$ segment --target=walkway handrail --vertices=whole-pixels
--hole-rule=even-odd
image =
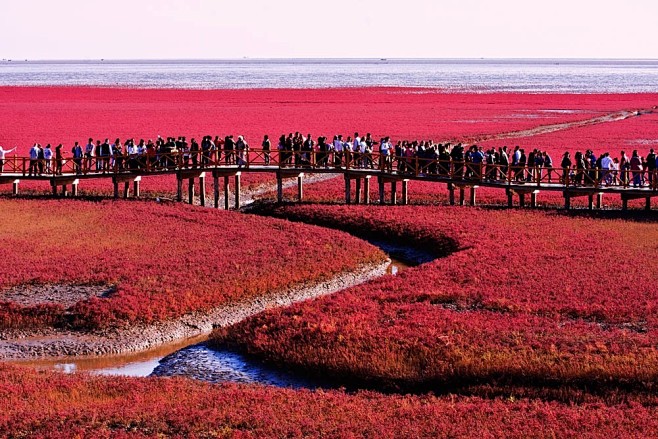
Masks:
[[[594,188],[626,188],[639,187],[658,190],[658,170],[608,170],[596,168],[583,169],[573,167],[565,168],[477,163],[466,161],[444,160],[415,156],[401,156],[382,154],[378,152],[326,151],[299,151],[251,149],[242,150],[189,151],[166,153],[127,154],[93,157],[40,159],[36,160],[16,155],[6,158],[0,169],[0,175],[54,177],[60,175],[96,176],[129,173],[150,174],[194,169],[209,170],[233,167],[247,170],[254,167],[261,167],[293,169],[330,169],[338,172],[366,171],[403,177],[407,176],[417,178],[430,177],[434,180],[459,181],[513,185],[560,186],[567,188],[581,187]]]

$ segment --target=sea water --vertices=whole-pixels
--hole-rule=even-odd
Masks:
[[[293,59],[259,60],[244,59],[240,60],[146,60],[120,61],[101,60],[79,61],[50,61],[0,60],[0,86],[102,86],[148,88],[201,89],[291,88],[368,87],[378,86],[436,88],[448,91],[545,93],[619,93],[658,92],[658,60],[513,60],[430,60],[376,59]]]

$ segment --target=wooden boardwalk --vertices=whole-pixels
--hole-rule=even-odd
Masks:
[[[12,194],[18,195],[20,181],[49,181],[54,195],[77,196],[79,185],[88,180],[107,179],[113,185],[114,197],[140,197],[140,183],[143,178],[158,175],[175,175],[177,183],[177,200],[193,203],[197,189],[200,195],[201,205],[206,205],[207,178],[213,178],[214,207],[220,208],[220,194],[223,194],[223,208],[229,209],[231,185],[233,181],[234,207],[240,209],[241,175],[247,173],[271,173],[276,176],[278,201],[283,201],[283,179],[297,178],[297,200],[303,201],[303,177],[312,174],[344,174],[346,204],[370,203],[370,181],[376,178],[379,197],[376,201],[382,204],[408,204],[408,181],[427,181],[447,185],[450,204],[476,205],[477,188],[492,188],[505,191],[508,206],[512,207],[516,196],[519,206],[536,207],[539,192],[559,192],[563,195],[565,208],[570,209],[572,198],[587,197],[589,209],[601,207],[603,195],[621,196],[623,210],[627,209],[629,200],[644,199],[646,209],[651,210],[651,199],[658,196],[658,173],[621,171],[606,178],[603,170],[583,170],[551,168],[517,168],[506,166],[400,157],[382,157],[378,154],[357,154],[345,152],[338,166],[332,153],[277,151],[250,150],[242,153],[242,159],[238,158],[238,152],[216,156],[199,154],[196,161],[188,154],[170,154],[66,160],[61,162],[61,173],[53,172],[58,167],[54,158],[48,167],[43,162],[44,173],[30,172],[30,166],[38,169],[39,165],[24,157],[11,157],[6,159],[0,176],[0,185],[12,184]],[[633,187],[634,177],[643,182],[641,187]],[[401,199],[397,199],[398,185],[401,185]],[[387,198],[387,187],[391,194]]]

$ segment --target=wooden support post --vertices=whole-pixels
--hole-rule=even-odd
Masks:
[[[476,204],[476,187],[471,187],[470,190],[470,206],[475,206]]]
[[[53,195],[56,196],[58,195],[57,190],[57,185],[55,181],[54,180],[50,182],[52,186]]]
[[[588,210],[593,210],[594,204],[594,196],[591,192],[587,197],[588,197]]]
[[[385,191],[384,182],[383,178],[379,177],[378,176],[379,194],[380,204],[384,204],[385,202]]]
[[[77,197],[79,193],[78,189],[79,183],[75,182],[73,183],[72,184],[72,195],[73,197]]]
[[[345,201],[347,205],[351,204],[351,181],[349,175],[345,174],[344,178],[345,184]]]
[[[532,193],[531,191],[531,208],[536,208],[537,206],[537,191],[533,191]]]
[[[565,202],[565,209],[568,210],[570,209],[571,205],[571,198],[569,194],[567,193],[564,194]]]
[[[391,205],[396,205],[397,203],[397,183],[396,181],[392,181],[391,184]]]
[[[119,198],[119,182],[117,179],[113,179],[113,186],[114,192],[113,190],[114,198],[117,199]]]
[[[449,204],[453,206],[455,205],[455,189],[453,184],[452,183],[448,183],[449,197]]]
[[[192,205],[193,203],[194,205],[194,195],[195,191],[194,184],[194,178],[189,178],[188,181],[188,203]]]
[[[281,175],[277,173],[277,201],[280,203],[284,202],[283,201],[283,179]]]
[[[140,196],[140,185],[141,177],[136,177],[133,182],[133,195],[135,198],[139,198]]]
[[[225,210],[229,210],[229,189],[230,191],[229,184],[229,176],[224,176],[224,206]]]
[[[304,174],[302,173],[297,177],[298,195],[298,201],[301,203],[303,200],[303,178]]]
[[[508,206],[510,208],[514,207],[513,206],[513,192],[509,190],[507,190]]]
[[[235,174],[235,209],[238,210],[240,209],[241,205],[240,190],[241,192],[241,176],[240,172],[239,172]]]
[[[199,189],[200,203],[202,207],[206,207],[206,194],[205,173],[202,173],[199,177]]]
[[[219,178],[217,175],[213,175],[214,203],[214,208],[218,209],[219,207],[219,196],[220,192],[219,185]]]
[[[596,199],[596,208],[601,210],[602,206],[603,193],[598,193]]]
[[[18,195],[19,191],[19,184],[20,180],[16,179],[18,180],[14,180],[12,184],[12,193],[14,196]]]
[[[464,206],[465,202],[465,189],[464,187],[460,187],[459,189],[460,193],[460,200],[459,202],[460,206]]]
[[[68,195],[67,185],[63,183],[62,188],[61,194],[63,197],[67,197]]]
[[[525,207],[525,193],[521,192],[519,194],[519,206],[521,207]]]
[[[177,200],[178,202],[182,202],[183,200],[183,180],[181,176],[177,176]]]
[[[628,199],[627,199],[622,196],[622,210],[624,211],[628,210]]]
[[[125,182],[124,183],[123,198],[126,199],[129,197],[130,189],[130,183],[127,181]]]
[[[408,205],[408,179],[407,181],[406,179],[402,181],[402,205]]]
[[[358,177],[355,181],[355,204],[360,204],[361,198],[361,179],[359,178]]]
[[[369,203],[370,205],[370,176],[366,176],[364,179],[364,204],[368,205]]]
[[[646,197],[645,205],[645,209],[646,211],[650,211],[651,209],[651,197]]]

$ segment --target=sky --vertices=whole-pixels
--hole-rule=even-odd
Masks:
[[[635,0],[631,2],[604,0],[328,0],[13,0],[0,0],[0,59],[54,60],[59,59],[219,59],[254,58],[637,58],[658,59],[658,0]]]

